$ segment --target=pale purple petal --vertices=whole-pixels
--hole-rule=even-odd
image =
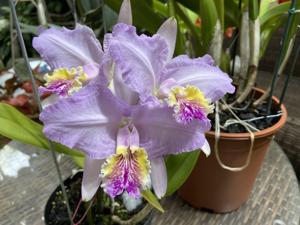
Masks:
[[[163,197],[165,195],[167,188],[167,172],[164,160],[163,158],[156,158],[158,159],[153,159],[150,161],[151,165],[151,180],[154,191],[156,195],[159,199]]]
[[[77,24],[75,29],[71,30],[66,28],[51,28],[41,32],[39,36],[33,39],[33,46],[39,53],[44,60],[50,65],[52,69],[63,67],[71,67],[82,66],[87,64],[94,63],[100,64],[103,54],[101,46],[99,42],[96,38],[92,30],[86,26],[81,25]]]
[[[139,100],[139,96],[137,92],[134,91],[126,84],[125,83],[121,73],[116,66],[114,69],[113,83],[114,87],[114,92],[116,95],[117,96],[122,99],[126,102],[131,105],[135,105],[137,104]]]
[[[153,90],[159,79],[158,75],[167,60],[168,48],[166,41],[159,35],[155,35],[151,37],[144,35],[137,36],[135,27],[124,24],[116,24],[112,33],[113,37],[109,38],[109,52],[118,68],[122,74],[125,83],[134,91],[140,94],[141,99],[145,98],[152,94]]]
[[[148,105],[142,105],[144,106],[139,106],[134,109],[132,115],[132,120],[139,133],[140,142],[140,146],[146,150],[150,159],[162,157],[164,155],[173,154],[195,150],[203,146],[205,139],[203,132],[210,130],[210,125],[209,121],[197,121],[195,120],[186,125],[177,123],[173,115],[173,109],[166,106],[158,107],[152,107]]]
[[[126,126],[122,128],[121,127],[118,131],[117,140],[117,146],[124,146],[129,147],[130,145],[130,131],[128,127],[129,126]]]
[[[182,55],[175,58],[170,61],[166,66],[162,73],[161,83],[162,82],[167,79],[171,78],[175,79],[178,84],[183,86],[188,85],[192,85],[198,87],[205,95],[209,99],[213,102],[223,97],[227,93],[232,93],[236,90],[232,84],[231,85],[232,81],[226,73],[222,72],[219,68],[212,65],[211,59],[208,55],[202,58],[191,59],[186,56]]]
[[[203,145],[200,149],[204,152],[206,156],[209,156],[211,152],[210,146],[207,140],[206,139]]]
[[[164,37],[168,45],[168,62],[171,58],[172,59],[174,52],[176,43],[177,29],[177,22],[175,18],[173,17],[170,18],[162,24],[157,32],[157,34],[158,34]]]
[[[139,146],[139,134],[136,128],[134,127],[136,126],[132,126],[131,129],[130,142],[130,146],[140,147]]]
[[[86,156],[85,159],[84,171],[83,176],[81,191],[82,199],[84,201],[90,201],[93,197],[97,191],[100,185],[101,179],[100,180],[100,175],[101,167],[104,162],[104,160],[93,159]]]
[[[102,159],[107,157],[115,152],[117,132],[122,116],[128,115],[127,106],[122,103],[105,87],[100,87],[96,85],[88,85],[70,97],[60,100],[56,103],[45,108],[45,110],[41,113],[40,118],[44,123],[44,132],[46,136],[52,140],[65,145],[71,148],[75,148],[84,151],[90,158]]]
[[[122,23],[130,25],[132,25],[132,16],[131,5],[130,0],[123,0],[120,10],[118,19],[118,23]]]
[[[91,63],[89,64],[83,65],[83,69],[86,74],[87,74],[88,78],[88,80],[90,80],[96,77],[97,76],[98,76],[100,68],[99,64],[95,63]]]

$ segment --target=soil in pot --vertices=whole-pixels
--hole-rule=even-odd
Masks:
[[[243,102],[239,104],[235,104],[232,110],[241,120],[245,120],[249,124],[255,128],[259,130],[263,130],[267,128],[271,127],[279,121],[281,114],[281,110],[278,104],[272,104],[270,115],[273,115],[267,118],[267,102],[263,102],[263,103],[253,108],[253,103],[257,98],[260,93],[259,91],[253,91],[251,96],[250,94],[247,99]],[[247,132],[246,128],[242,125],[238,123],[233,123],[225,127],[221,126],[221,132],[230,133],[243,133]],[[227,110],[222,110],[219,114],[220,120],[220,124],[224,125],[228,119],[234,119],[231,112]],[[209,114],[209,118],[212,124],[212,131],[215,127],[215,114]],[[235,100],[235,96],[229,94],[227,101],[229,105]]]
[[[266,111],[266,104],[257,109],[240,105],[245,110],[235,110],[236,114],[242,119],[244,113],[247,120],[257,117],[263,117],[257,122],[251,121],[251,125],[261,130],[254,133],[254,141],[252,150],[250,156],[251,142],[250,134],[244,131],[244,127],[237,124],[230,128],[230,126],[224,126],[225,121],[229,118],[227,112],[223,112],[220,119],[221,127],[226,128],[222,130],[216,148],[215,141],[215,132],[210,131],[205,134],[212,150],[211,156],[207,157],[201,153],[198,161],[190,176],[178,192],[183,199],[192,206],[197,208],[208,209],[215,212],[222,213],[229,212],[239,208],[249,197],[257,175],[274,134],[284,125],[287,115],[286,109],[282,104],[279,108],[279,100],[273,97],[273,105],[272,114],[279,114],[279,116],[268,119],[264,118]],[[253,92],[253,98],[255,99],[261,95],[263,91],[256,88]],[[227,166],[236,171],[225,169],[223,166]],[[246,162],[249,156],[250,161]],[[248,100],[253,102],[250,97]],[[251,102],[248,102],[249,107]]]
[[[114,210],[112,207],[112,202],[110,198],[106,195],[104,193],[101,188],[100,188],[87,215],[80,225],[117,225],[111,219],[113,210],[115,216],[116,215],[123,220],[126,220],[130,218],[144,207],[146,203],[144,202],[134,210],[130,212],[127,211],[120,197],[115,199],[113,205]],[[46,205],[44,215],[46,225],[70,225],[69,219],[66,208],[60,185],[51,195]],[[81,196],[81,192],[82,172],[80,172],[64,181],[69,202],[71,210],[74,211],[78,205],[80,201]],[[89,203],[82,203],[79,208],[73,220],[75,223],[81,219],[84,215],[88,207]],[[137,225],[150,225],[152,217],[151,212],[145,219]],[[90,224],[88,221],[89,218]]]

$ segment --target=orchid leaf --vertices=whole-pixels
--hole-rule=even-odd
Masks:
[[[249,0],[249,18],[253,21],[257,20],[256,19],[259,15],[259,4],[258,0]]]
[[[220,21],[222,30],[224,30],[224,0],[214,0],[217,12],[218,12],[218,17]]]
[[[179,2],[183,5],[194,11],[198,11],[199,7],[199,1],[193,0],[178,0],[178,2]]]
[[[201,36],[204,43],[204,52],[208,51],[209,46],[215,32],[216,25],[218,18],[218,14],[214,1],[210,0],[201,0],[199,5],[200,9],[201,27]]]
[[[197,17],[192,11],[186,8],[182,5],[177,3],[176,5],[175,3],[175,9],[178,16],[184,23],[190,34],[192,38],[196,44],[193,46],[194,48],[193,50],[195,51],[196,55],[200,56],[203,52],[202,48],[202,44],[200,40],[201,38],[201,36],[200,29],[196,27],[194,21],[196,21]]]
[[[164,210],[160,203],[159,204],[159,200],[156,197],[152,192],[151,190],[147,189],[142,192],[142,195],[149,203],[150,204],[155,208],[161,212],[164,212]]]
[[[133,22],[137,27],[145,29],[149,32],[151,33],[155,33],[163,22],[164,18],[155,13],[153,9],[144,1],[138,0],[131,0],[132,11],[133,17]],[[105,0],[105,4],[106,4],[110,7],[117,12],[119,11],[122,0]]]
[[[237,2],[233,0],[226,0],[226,4],[224,4],[224,26],[225,28],[230,27],[239,27],[240,25],[240,23],[241,13]]]
[[[44,135],[42,131],[43,126],[33,121],[24,115],[16,109],[8,104],[0,103],[0,134],[8,138],[15,140],[41,148],[49,150],[50,146],[49,142]],[[62,145],[57,143],[53,143],[55,151],[66,154],[71,155],[79,156],[83,156],[83,154],[75,150],[70,149]]]
[[[286,16],[290,6],[290,2],[285,2],[278,5],[272,7],[267,11],[263,14],[260,15],[260,21],[261,27],[264,27],[268,22],[280,17],[286,14]]]
[[[83,156],[79,156],[71,155],[71,156],[73,160],[76,164],[78,167],[83,169],[84,167],[85,157]]]
[[[200,153],[199,149],[194,151],[180,154],[168,156],[165,161],[166,163],[167,170],[168,176],[168,186],[166,196],[172,195],[179,187],[181,187],[186,180],[189,176],[197,162]]]
[[[168,9],[166,5],[161,2],[157,0],[153,0],[153,8],[159,12],[159,13],[165,17],[169,16],[168,15]]]

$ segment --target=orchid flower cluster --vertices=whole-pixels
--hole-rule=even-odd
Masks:
[[[207,116],[213,111],[213,103],[228,93],[234,93],[231,79],[216,66],[209,54],[199,58],[192,59],[185,55],[181,55],[173,58],[177,29],[177,24],[174,18],[167,19],[153,36],[138,35],[132,23],[131,8],[129,0],[124,0],[120,11],[118,23],[113,27],[112,33],[104,34],[103,49],[91,29],[78,23],[75,29],[71,30],[64,28],[52,28],[45,30],[41,30],[39,36],[34,38],[33,46],[50,66],[53,71],[45,76],[46,85],[40,88],[40,94],[46,93],[51,95],[40,116],[40,120],[44,123],[44,134],[50,139],[72,148],[77,149],[85,153],[85,165],[82,184],[82,199],[88,201],[93,197],[100,185],[108,195],[113,198],[125,192],[131,197],[139,198],[143,190],[152,188],[159,199],[165,195],[167,187],[167,173],[163,156],[201,149],[206,154],[210,154],[210,149],[203,133],[210,130],[210,121]]]

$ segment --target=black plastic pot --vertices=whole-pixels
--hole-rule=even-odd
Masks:
[[[47,225],[69,225],[70,223],[68,216],[66,207],[63,203],[63,197],[61,192],[61,188],[59,185],[53,192],[50,196],[45,207],[44,215],[45,223]],[[83,172],[79,172],[72,176],[71,176],[64,181],[71,209],[74,210],[80,200],[81,196],[81,186],[82,176]],[[152,212],[147,216],[143,220],[136,225],[150,225],[152,220],[153,215],[152,216]],[[77,222],[85,211],[86,210],[83,203],[78,211],[78,217],[75,217],[74,222]],[[93,225],[107,225],[96,218],[94,218],[95,220]],[[138,209],[133,212],[128,214],[133,216],[133,215],[141,210],[146,204],[142,204]],[[100,212],[107,215],[111,213],[108,210]],[[87,221],[84,220],[80,225],[88,225]],[[94,211],[95,209],[93,206],[90,210]]]

